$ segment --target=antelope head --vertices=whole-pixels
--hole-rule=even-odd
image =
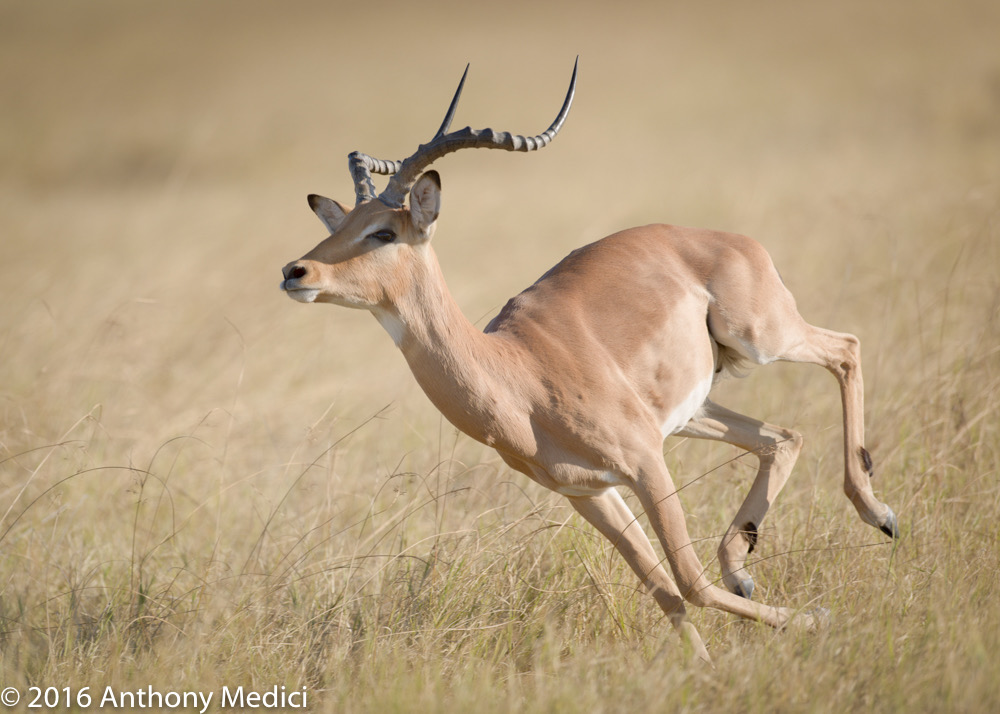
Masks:
[[[318,195],[308,196],[309,204],[331,235],[302,257],[283,268],[284,279],[281,286],[288,296],[301,302],[326,302],[355,308],[370,309],[395,301],[398,292],[405,290],[405,277],[413,274],[413,263],[419,259],[433,233],[440,203],[440,180],[436,171],[429,171],[418,179],[410,192],[410,208],[392,208],[378,199],[361,203],[351,210],[334,200]]]
[[[400,294],[410,289],[429,257],[429,244],[440,209],[441,182],[437,171],[424,171],[441,156],[466,148],[487,148],[526,152],[540,149],[552,141],[565,121],[574,97],[577,69],[575,65],[570,86],[559,114],[548,129],[540,135],[529,137],[486,129],[474,130],[469,127],[448,133],[467,76],[468,66],[439,130],[427,144],[420,145],[414,154],[402,161],[386,161],[358,152],[349,154],[349,167],[355,185],[356,205],[352,210],[336,201],[317,195],[310,195],[307,201],[330,235],[302,258],[284,266],[281,288],[291,298],[301,302],[327,302],[349,307],[376,310],[395,304]],[[385,190],[376,196],[371,173],[391,175]]]

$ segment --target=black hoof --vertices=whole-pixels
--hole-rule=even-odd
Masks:
[[[890,508],[889,513],[885,523],[879,526],[880,530],[888,536],[895,539],[900,538],[900,533],[896,516]]]
[[[752,599],[752,594],[754,590],[754,583],[752,578],[747,578],[738,583],[733,590],[734,593],[741,597],[748,599]]]

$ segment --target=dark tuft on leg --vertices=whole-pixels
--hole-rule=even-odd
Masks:
[[[870,479],[874,477],[873,462],[869,452],[863,447],[859,447],[859,452],[862,463],[865,470],[868,474]]]
[[[751,522],[747,522],[742,529],[742,534],[749,544],[748,553],[752,553],[754,551],[758,538],[758,533],[756,525]]]

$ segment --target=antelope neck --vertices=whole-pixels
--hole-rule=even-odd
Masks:
[[[433,252],[425,264],[427,273],[414,282],[408,292],[392,304],[373,311],[399,347],[418,383],[431,401],[453,425],[479,441],[495,447],[502,443],[509,443],[511,437],[501,425],[503,406],[517,399],[514,382],[506,376],[519,371],[510,367],[522,361],[515,347],[502,337],[481,332],[467,319],[454,300],[444,280]]]

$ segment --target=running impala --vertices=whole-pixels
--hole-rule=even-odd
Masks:
[[[754,584],[744,565],[765,515],[789,476],[803,443],[801,434],[729,410],[708,400],[713,385],[735,366],[783,361],[815,363],[828,369],[839,382],[843,411],[845,491],[862,520],[894,538],[899,535],[895,513],[875,497],[870,482],[872,461],[864,446],[863,387],[858,338],[807,324],[761,244],[740,235],[659,224],[625,230],[573,251],[526,290],[511,300],[481,333],[464,317],[448,290],[431,243],[440,209],[441,180],[428,166],[446,154],[471,147],[531,152],[549,144],[563,125],[574,99],[577,67],[558,117],[544,133],[532,137],[468,128],[448,133],[466,79],[464,75],[437,134],[404,161],[385,161],[355,151],[348,158],[357,198],[353,210],[323,196],[309,195],[309,204],[331,235],[303,257],[284,266],[282,290],[299,302],[326,302],[370,311],[391,336],[427,396],[451,423],[471,437],[495,449],[510,467],[566,497],[579,513],[614,544],[696,656],[710,660],[703,641],[687,615],[685,603],[716,608],[781,629],[791,623],[812,627],[815,615],[751,601]],[[723,441],[754,453],[760,462],[754,483],[717,548],[724,588],[711,584],[692,546],[679,497],[662,455],[663,440],[670,434]],[[673,580],[619,493],[619,485],[633,490],[662,546]],[[385,189],[376,195],[371,173],[392,175]]]

